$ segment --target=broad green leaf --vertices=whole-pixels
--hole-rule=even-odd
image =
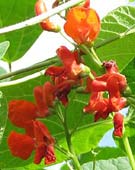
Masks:
[[[100,35],[95,43],[95,47],[97,48],[97,53],[99,57],[102,61],[107,60],[115,60],[117,63],[119,67],[120,71],[122,71],[129,63],[134,57],[135,55],[134,41],[135,37],[135,16],[134,18],[135,9],[134,7],[126,6],[122,7],[120,7],[115,10],[111,12],[105,17],[103,18],[102,22]]]
[[[0,90],[0,143],[1,143],[3,136],[3,135],[5,128],[7,120],[7,102],[6,98],[2,92]]]
[[[131,167],[129,163],[127,158],[125,157],[119,157],[121,158],[114,159],[104,160],[96,161],[95,170],[109,170],[107,169],[116,170],[131,170]],[[93,168],[93,162],[89,162],[91,163],[87,163],[82,166],[83,168],[83,170],[89,170]]]
[[[10,41],[10,47],[7,54],[4,56],[3,60],[8,61],[6,62],[10,63],[18,59],[24,55],[24,54],[31,46],[37,38],[41,32],[39,25],[34,25],[36,26],[33,26],[18,30],[12,32],[6,33],[0,36],[0,42],[5,41]],[[18,23],[19,22],[21,22],[34,16],[35,16],[34,12],[34,8],[35,0],[29,0],[31,1],[23,0],[13,0],[3,1],[4,0],[0,1],[0,27],[3,27]]]
[[[6,52],[9,47],[10,44],[9,41],[3,41],[5,42],[1,42],[0,45],[0,59],[2,59]]]

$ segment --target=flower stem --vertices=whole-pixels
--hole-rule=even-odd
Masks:
[[[95,52],[93,47],[89,48],[85,45],[83,44],[82,43],[79,47],[83,53],[89,56],[90,58],[90,63],[89,63],[92,70],[96,71],[97,74],[99,74],[103,73],[103,70],[102,63],[96,54],[96,52]]]
[[[131,148],[129,142],[128,138],[125,134],[122,139],[123,139],[123,143],[126,151],[127,153],[127,155],[129,159],[130,164],[132,168],[132,170],[135,170],[135,162]]]

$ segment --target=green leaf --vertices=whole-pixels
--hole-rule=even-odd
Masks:
[[[119,157],[121,158],[114,159],[104,160],[96,161],[96,165],[95,170],[109,170],[107,169],[116,170],[131,170],[131,167],[126,157]],[[93,168],[93,162],[89,162],[91,163],[87,163],[82,166],[83,168],[83,170],[89,170]]]
[[[120,7],[115,10],[111,12],[105,17],[103,18],[102,22],[100,35],[95,43],[95,47],[97,48],[97,53],[99,57],[102,61],[107,60],[115,60],[117,63],[119,67],[120,71],[122,71],[129,63],[134,57],[135,55],[134,41],[135,37],[135,16],[134,18],[135,9],[134,7],[126,6],[122,7]]]
[[[6,52],[9,47],[10,44],[9,41],[3,41],[5,42],[1,42],[0,45],[0,61],[2,59]]]
[[[81,154],[91,150],[92,149],[96,147],[97,147],[97,146],[99,142],[107,131],[112,128],[112,125],[110,121],[110,125],[107,121],[103,122],[105,121],[101,122],[99,123],[101,124],[96,124],[96,125],[92,127],[90,126],[86,128],[87,127],[85,127],[78,131],[76,131],[72,139],[73,145],[75,149],[76,153]]]
[[[0,42],[8,40],[9,42],[10,40],[10,47],[7,54],[4,56],[3,60],[8,62],[9,63],[10,63],[18,59],[24,55],[24,54],[31,46],[37,38],[41,32],[42,31],[39,26],[40,25],[37,25],[33,26],[18,30],[12,32],[6,33],[0,36]],[[18,23],[23,21],[36,15],[34,13],[34,8],[35,0],[29,0],[31,1],[23,0],[8,0],[8,4],[6,1],[0,1],[0,26],[3,27]]]

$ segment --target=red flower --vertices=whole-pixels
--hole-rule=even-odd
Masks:
[[[110,108],[108,108],[109,100],[105,98],[103,98],[103,93],[101,92],[93,92],[90,98],[89,104],[86,106],[85,107],[83,110],[84,112],[88,112],[94,114],[95,116],[94,121],[96,121],[101,118],[106,119],[108,116],[110,112]]]
[[[45,117],[49,115],[50,114],[49,109],[49,107],[53,107],[54,95],[53,96],[54,91],[54,87],[50,82],[46,82],[43,86],[38,86],[34,88],[34,94],[36,102],[37,107],[39,112],[38,113],[38,117]]]
[[[123,136],[123,125],[124,117],[121,113],[117,112],[117,114],[116,112],[113,119],[114,125],[114,131],[113,132],[114,136],[121,137]]]
[[[125,89],[127,84],[125,76],[121,74],[118,72],[118,68],[115,62],[111,61],[107,62],[103,62],[105,63],[103,64],[106,69],[107,73],[106,73],[101,76],[95,77],[94,81],[89,78],[87,80],[86,91],[90,92],[91,94],[90,100],[88,106],[87,105],[84,109],[85,112],[92,112],[94,115],[95,113],[95,120],[97,120],[100,118],[106,119],[110,112],[116,112],[122,109],[126,104],[126,98],[122,97],[121,96],[121,92]],[[106,92],[106,97],[103,97],[103,96]]]
[[[24,100],[13,100],[9,102],[8,115],[9,118],[12,123],[18,127],[25,128],[29,122],[36,119],[37,115],[37,109],[35,105],[31,102]]]
[[[64,27],[65,32],[78,44],[86,43],[90,43],[95,40],[99,33],[100,29],[100,20],[98,15],[95,10],[91,9],[92,8],[88,8],[77,6],[79,7],[74,7],[69,10],[67,14],[67,19],[65,24]],[[84,5],[87,6],[87,3]]]
[[[51,22],[50,21],[49,19],[44,19],[46,20],[43,20],[40,24],[43,30],[51,31],[58,32],[59,30],[60,29]],[[36,15],[39,15],[44,13],[47,12],[46,4],[45,4],[44,0],[37,0],[36,4],[35,5],[35,11]]]
[[[14,131],[12,131],[8,137],[8,145],[11,152],[13,156],[18,157],[24,160],[28,159],[29,158],[31,154],[34,149],[34,140],[29,136],[24,134],[20,134]]]
[[[56,158],[55,159],[54,148],[54,144],[55,142],[49,131],[45,125],[39,121],[32,121],[32,122],[31,126],[27,125],[27,127],[26,134],[20,134],[15,132],[11,132],[8,138],[8,145],[10,150],[13,155],[20,158],[25,160],[29,158],[33,150],[35,150],[35,152],[34,163],[39,164],[44,157],[45,159],[45,164],[49,164],[55,162]],[[28,132],[30,133],[27,133]]]
[[[83,64],[79,62],[79,58],[78,53],[77,51],[72,52],[65,47],[66,46],[61,46],[61,47],[57,49],[57,54],[61,61],[62,61],[63,64],[64,65],[59,67],[55,66],[50,67],[47,69],[45,74],[48,75],[58,77],[59,75],[59,79],[65,80],[67,79],[71,79],[76,80],[80,77],[79,76],[83,71]]]

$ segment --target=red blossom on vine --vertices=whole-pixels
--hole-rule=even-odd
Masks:
[[[52,66],[47,69],[45,73],[47,75],[49,75],[55,77],[56,82],[61,82],[61,81],[70,79],[75,80],[79,79],[79,75],[83,72],[83,64],[79,62],[79,56],[78,51],[75,51],[71,52],[67,47],[63,46],[62,46],[56,50],[57,54],[61,61],[63,65],[64,66],[58,66],[60,67],[54,66]]]
[[[34,163],[39,164],[44,157],[45,161],[45,164],[49,164],[55,162],[56,158],[55,159],[54,148],[54,144],[55,142],[48,129],[44,124],[39,121],[35,120],[37,121],[32,121],[32,126],[27,125],[27,129],[28,128],[30,133],[22,134],[15,132],[14,131],[9,134],[7,142],[10,150],[12,154],[13,155],[22,159],[25,160],[29,158],[32,152],[32,151],[36,150],[35,151]]]
[[[106,119],[111,112],[117,112],[126,106],[126,98],[121,96],[121,92],[126,88],[127,84],[126,77],[118,72],[118,68],[115,62],[111,61],[107,62],[104,62],[103,65],[105,67],[106,71],[106,73],[100,76],[95,77],[94,81],[89,78],[88,77],[87,82],[86,91],[91,93],[91,98],[90,96],[89,104],[84,108],[84,112],[86,112],[93,113],[95,116],[95,121],[96,121],[100,118]],[[103,97],[105,93],[106,93],[106,97]]]

